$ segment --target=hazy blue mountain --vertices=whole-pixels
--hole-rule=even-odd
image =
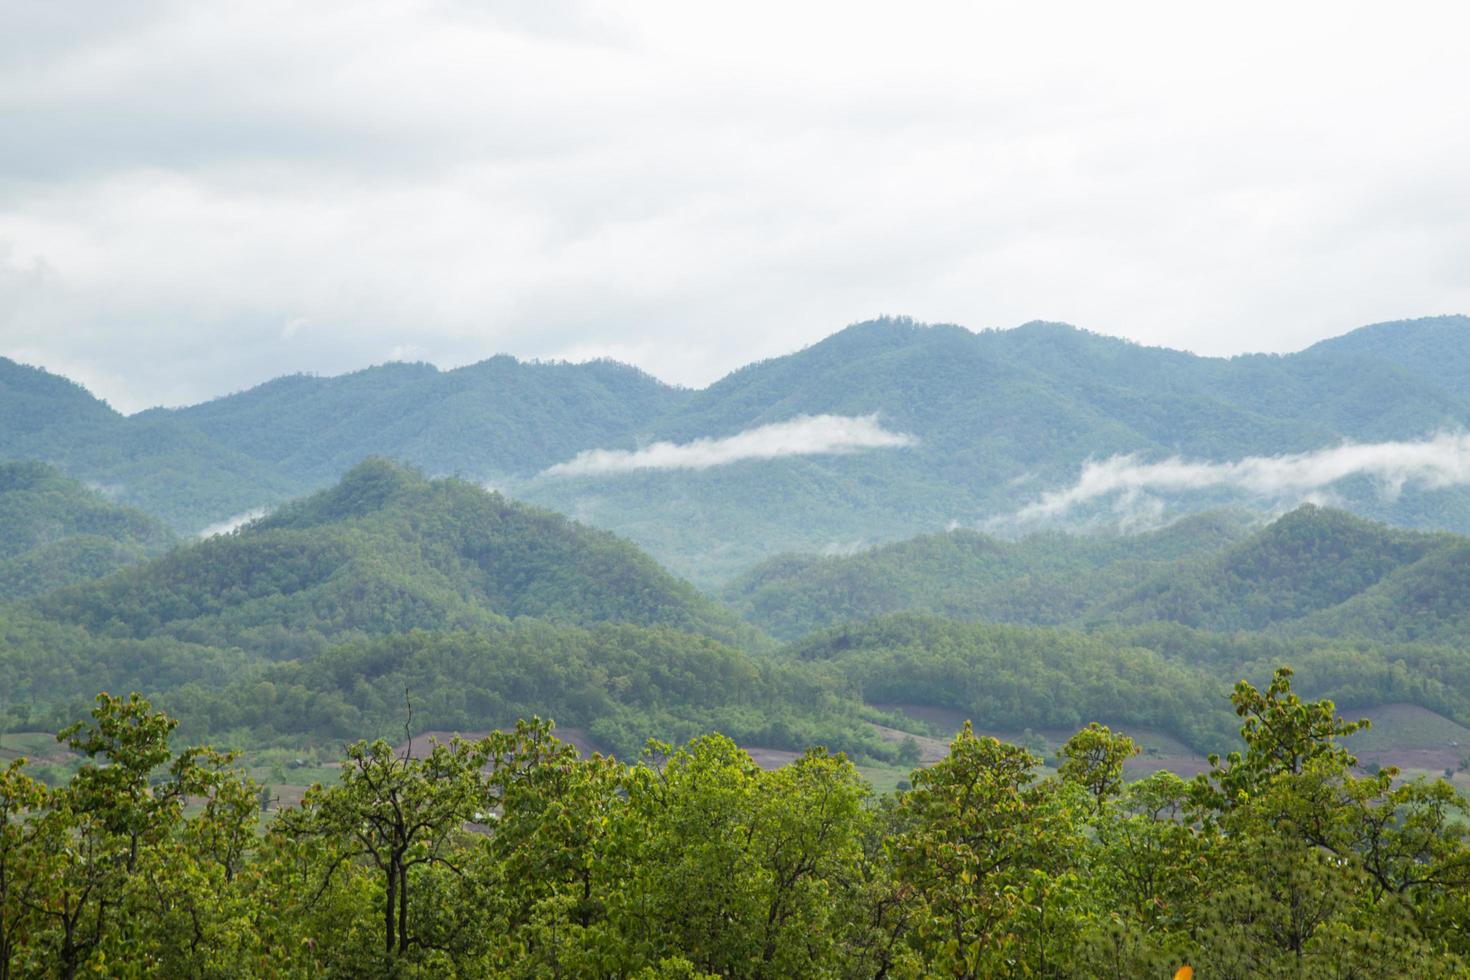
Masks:
[[[400,459],[435,474],[457,474],[480,479],[503,474],[531,474],[589,448],[622,441],[684,402],[689,392],[666,385],[635,369],[606,360],[580,364],[522,362],[505,355],[445,372],[426,364],[393,363],[333,378],[294,375],[190,408],[147,415],[185,420],[222,445],[313,483],[327,483],[368,455]]]
[[[1345,335],[1320,342],[1303,352],[1303,360],[1326,355],[1349,355],[1396,364],[1414,376],[1428,380],[1446,391],[1462,396],[1470,395],[1470,346],[1465,342],[1470,333],[1470,317],[1455,315],[1379,323],[1355,330]]]
[[[43,370],[0,358],[0,459],[44,461],[70,476],[99,488],[109,498],[161,518],[179,532],[190,533],[235,514],[284,501],[302,490],[303,482],[215,442],[188,423],[170,414],[121,415],[78,385]]]
[[[328,485],[361,459],[375,455],[405,460],[433,475],[458,475],[623,534],[683,576],[712,587],[781,552],[841,552],[963,524],[1012,535],[1049,527],[1006,523],[1019,509],[1076,480],[1085,462],[1130,453],[1145,463],[1171,457],[1217,462],[1326,448],[1343,442],[1420,438],[1470,423],[1463,351],[1470,349],[1470,319],[1447,317],[1367,327],[1297,354],[1210,358],[1122,341],[1051,322],[982,333],[891,318],[857,324],[794,354],[748,365],[701,391],[680,390],[610,361],[579,365],[526,363],[504,356],[447,372],[412,363],[386,365],[335,378],[287,377],[194,407],[121,417],[69,382],[6,362],[0,366],[0,412],[11,421],[0,438],[0,456],[42,458],[188,531]],[[654,441],[715,438],[814,414],[876,415],[885,428],[915,436],[915,446],[844,455],[755,460],[701,470],[663,470],[581,477],[543,475],[545,468],[593,448],[632,450]],[[1362,515],[1406,526],[1470,531],[1470,491],[1410,486],[1395,496],[1360,478],[1332,487],[1338,503]],[[1170,512],[1291,504],[1217,488],[1155,496]],[[1112,498],[1067,514],[1063,525],[1117,522]]]
[[[1420,438],[1470,421],[1470,401],[1394,361],[1320,350],[1297,355],[1206,358],[1105,337],[1060,324],[1032,323],[1013,330],[979,332],[886,319],[854,326],[800,352],[748,366],[698,393],[654,428],[651,436],[678,441],[724,435],[802,414],[877,414],[886,427],[918,437],[914,448],[735,465],[698,472],[653,472],[597,478],[546,478],[513,487],[517,494],[628,534],[680,573],[714,585],[780,551],[823,552],[895,540],[955,523],[1026,532],[996,521],[1077,478],[1084,461],[1128,453],[1147,461],[1180,456],[1193,460],[1222,461],[1332,447],[1345,439],[1364,441]],[[1334,487],[1343,504],[1372,517],[1413,526],[1470,531],[1470,493],[1462,488],[1429,491],[1411,487],[1390,498],[1365,479]],[[1275,505],[1219,489],[1173,495],[1167,504],[1186,511],[1229,505]],[[1079,520],[1115,520],[1111,498],[1072,516]],[[1466,346],[1470,348],[1470,321],[1456,320]]]

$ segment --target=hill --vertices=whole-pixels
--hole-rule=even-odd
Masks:
[[[300,491],[300,481],[216,443],[193,426],[171,414],[124,417],[75,383],[39,369],[0,357],[0,459],[43,461],[75,479],[104,489],[110,499],[162,519],[178,532],[192,534],[215,522],[257,508],[281,503]]]
[[[1200,514],[1159,531],[1133,536],[1035,535],[1011,542],[965,531],[926,536],[845,557],[786,556],[765,563],[732,584],[723,596],[746,620],[780,637],[793,638],[826,626],[902,612],[932,613],[957,619],[1096,628],[1112,624],[1135,625],[1162,621],[1214,632],[1268,632],[1398,642],[1466,643],[1470,636],[1470,540],[1450,534],[1407,531],[1364,520],[1338,510],[1305,505],[1254,531],[1243,514]]]
[[[1217,552],[1248,535],[1256,519],[1244,512],[1220,511],[1185,518],[1161,530],[1134,535],[1045,533],[1008,541],[966,529],[918,537],[847,556],[787,555],[768,560],[732,582],[721,595],[743,618],[780,638],[794,639],[826,626],[897,612],[920,611],[961,619],[1046,625],[1075,622],[1130,583],[1141,583],[1187,557]]]
[[[378,459],[355,466],[337,485],[232,532],[184,546],[145,565],[123,571],[101,581],[54,592],[33,601],[33,608],[49,620],[78,625],[99,636],[139,639],[161,636],[214,646],[236,646],[278,658],[314,653],[331,641],[409,631],[482,628],[512,617],[532,617],[569,624],[613,622],[670,627],[732,641],[751,636],[734,618],[667,573],[635,547],[606,532],[581,527],[557,515],[522,505],[458,479],[428,480],[408,469]]]
[[[25,597],[101,576],[161,552],[176,540],[164,524],[135,509],[120,506],[44,464],[32,462],[0,462],[0,601]]]
[[[1095,609],[1088,617],[1095,621],[1134,622],[1165,620],[1216,631],[1246,631],[1259,630],[1316,615],[1345,603],[1436,552],[1455,546],[1455,537],[1402,531],[1356,518],[1341,511],[1306,505],[1286,515],[1219,556],[1174,567]]]
[[[1470,330],[1470,317],[1457,315],[1388,322],[1366,326],[1344,335],[1317,343],[1304,352],[1304,361],[1316,356],[1348,355],[1395,364],[1415,376],[1429,379],[1445,391],[1462,396],[1470,396],[1470,349],[1465,342]]]

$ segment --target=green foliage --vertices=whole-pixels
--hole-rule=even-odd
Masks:
[[[1184,519],[1159,531],[1133,535],[1035,534],[1012,542],[966,530],[924,536],[843,557],[788,555],[766,561],[731,583],[721,594],[745,619],[779,638],[794,639],[835,624],[899,612],[924,612],[954,618],[1036,625],[1058,625],[1090,619],[1092,610],[1133,585],[1140,585],[1168,570],[1173,572],[1196,556],[1216,554],[1247,535],[1255,519],[1245,512],[1219,511]]]
[[[1095,725],[1070,740],[1062,773],[1042,778],[1027,750],[961,730],[944,759],[913,774],[911,791],[875,801],[847,759],[816,748],[779,770],[762,771],[726,737],[705,734],[680,747],[654,742],[637,764],[580,755],[536,719],[476,741],[437,744],[418,756],[361,741],[347,748],[342,778],[257,829],[254,787],[208,749],[170,750],[173,721],[137,698],[98,697],[92,722],[69,730],[71,744],[98,761],[51,791],[12,764],[0,775],[0,975],[340,976],[919,977],[1166,975],[1187,962],[1203,976],[1460,976],[1470,944],[1463,928],[1470,895],[1466,801],[1444,782],[1397,783],[1391,774],[1358,776],[1337,740],[1346,729],[1329,702],[1303,702],[1280,671],[1265,692],[1241,683],[1233,694],[1244,746],[1191,786],[1164,772],[1124,787],[1115,774],[1133,746]]]

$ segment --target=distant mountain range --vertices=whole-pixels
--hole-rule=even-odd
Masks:
[[[72,382],[0,359],[0,457],[43,460],[125,504],[155,514],[184,535],[328,485],[369,455],[403,460],[433,475],[458,475],[632,538],[677,573],[714,586],[781,552],[846,551],[960,524],[1011,533],[1010,515],[1076,480],[1084,464],[1121,454],[1218,462],[1317,450],[1354,442],[1410,440],[1465,428],[1470,418],[1470,318],[1455,316],[1374,325],[1294,354],[1209,358],[1131,343],[1048,322],[986,333],[891,318],[855,325],[798,353],[746,366],[702,391],[674,388],[622,364],[529,364],[504,356],[448,372],[419,364],[390,364],[334,378],[287,377],[200,405],[122,417]],[[873,416],[885,430],[915,437],[911,447],[739,461],[703,469],[651,469],[617,474],[546,475],[547,468],[594,449],[631,451],[654,443],[717,439],[810,415]],[[1360,514],[1406,526],[1470,532],[1470,489],[1405,484],[1388,493],[1360,475],[1331,485],[1331,500]],[[1281,506],[1225,485],[1092,499],[1064,516],[1066,521],[1114,520],[1117,501],[1184,511],[1231,505]]]

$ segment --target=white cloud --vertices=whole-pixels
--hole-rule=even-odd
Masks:
[[[884,310],[981,328],[1043,318],[1210,353],[1292,348],[1373,320],[1470,309],[1470,201],[1464,181],[1470,154],[1470,62],[1461,56],[1470,8],[1444,0],[1385,14],[1369,4],[1241,2],[1225,18],[1209,7],[1149,0],[1134,4],[806,3],[346,0],[37,1],[8,10],[0,50],[0,352],[83,373],[120,407],[185,403],[291,371],[330,373],[361,367],[401,343],[446,367],[505,351],[532,358],[624,353],[666,380],[700,385],[749,360],[786,352]]]
[[[703,438],[680,444],[662,441],[633,451],[599,449],[584,451],[570,460],[544,470],[543,476],[593,476],[645,470],[691,469],[701,470],[746,460],[827,454],[841,454],[873,449],[906,447],[918,443],[914,436],[885,430],[874,415],[852,417],[831,415],[801,416],[788,421],[760,426],[723,438]]]
[[[200,540],[219,535],[229,534],[243,526],[268,514],[269,510],[265,508],[260,508],[247,511],[208,526],[201,530],[197,535]]]
[[[1136,455],[1125,455],[1086,463],[1076,484],[1047,494],[1014,515],[1021,521],[1060,517],[1081,505],[1116,495],[1119,512],[1130,511],[1141,501],[1157,512],[1158,502],[1147,496],[1151,493],[1174,493],[1222,488],[1233,489],[1264,498],[1293,496],[1309,500],[1330,500],[1326,489],[1351,477],[1368,477],[1378,482],[1386,495],[1397,495],[1407,484],[1433,489],[1470,485],[1470,433],[1444,433],[1425,440],[1376,443],[1351,443],[1312,452],[1268,457],[1247,457],[1233,462],[1196,462],[1176,458],[1154,463],[1141,462]]]

